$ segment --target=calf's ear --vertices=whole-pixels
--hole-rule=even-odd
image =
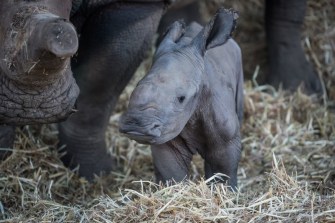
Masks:
[[[170,25],[167,29],[163,35],[163,39],[162,40],[159,44],[159,46],[156,52],[156,55],[158,55],[164,52],[168,51],[174,47],[176,43],[181,37],[184,34],[185,30],[185,23],[182,21],[176,21]]]
[[[238,13],[231,9],[228,10],[223,8],[219,8],[215,15],[211,20],[195,38],[193,42],[203,56],[205,51],[210,49],[224,44],[230,38],[232,33],[235,29],[236,25],[236,22],[238,18]]]

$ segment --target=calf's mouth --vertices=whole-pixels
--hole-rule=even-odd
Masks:
[[[128,113],[127,113],[122,116],[121,117],[119,124],[119,131],[124,134],[131,139],[144,144],[154,144],[161,137],[162,133],[162,123],[156,119],[147,117],[148,116],[132,115]]]

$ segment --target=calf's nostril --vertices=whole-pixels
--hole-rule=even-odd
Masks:
[[[158,124],[154,124],[152,128],[152,130],[159,128],[161,126]]]
[[[161,129],[162,125],[158,123],[154,123],[150,126],[152,127],[148,129],[147,132],[149,135],[159,137],[161,134]]]

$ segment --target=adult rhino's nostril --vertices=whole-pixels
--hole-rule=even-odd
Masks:
[[[46,42],[47,46],[46,47],[50,52],[54,54],[58,57],[63,57],[65,58],[70,57],[75,54],[78,48],[78,40],[76,32],[73,26],[69,22],[61,21],[57,21],[49,24],[44,28],[46,35]]]
[[[29,28],[31,32],[28,41],[28,54],[29,52],[28,58],[35,61],[36,60],[40,61],[39,64],[44,64],[44,62],[49,60],[53,61],[50,56],[53,55],[62,60],[54,60],[57,61],[64,61],[72,56],[77,52],[78,46],[78,38],[77,33],[74,26],[68,21],[64,19],[58,17],[50,13],[46,13],[44,14],[36,14],[31,18]],[[50,55],[48,53],[46,57],[44,53],[49,51]]]
[[[67,58],[73,56],[76,52],[78,48],[78,38],[77,33],[74,26],[70,22],[66,20],[49,13],[45,14],[39,14],[34,16],[30,27],[34,29],[30,38],[31,45],[36,47],[36,49],[42,49],[47,51],[51,53],[60,58]]]

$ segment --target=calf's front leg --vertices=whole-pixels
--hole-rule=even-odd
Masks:
[[[152,145],[151,148],[154,166],[156,179],[157,183],[161,182],[164,183],[171,181],[180,182],[187,178],[188,174],[188,170],[192,159],[192,153],[185,148],[181,146],[177,145],[177,146],[170,142],[159,145]]]
[[[227,182],[233,189],[237,189],[237,174],[238,164],[240,159],[241,149],[241,143],[239,135],[234,138],[226,142],[223,140],[219,140],[210,146],[203,156],[205,163],[205,175],[207,179],[211,177],[217,173],[221,173],[229,177],[223,177],[224,182]]]

